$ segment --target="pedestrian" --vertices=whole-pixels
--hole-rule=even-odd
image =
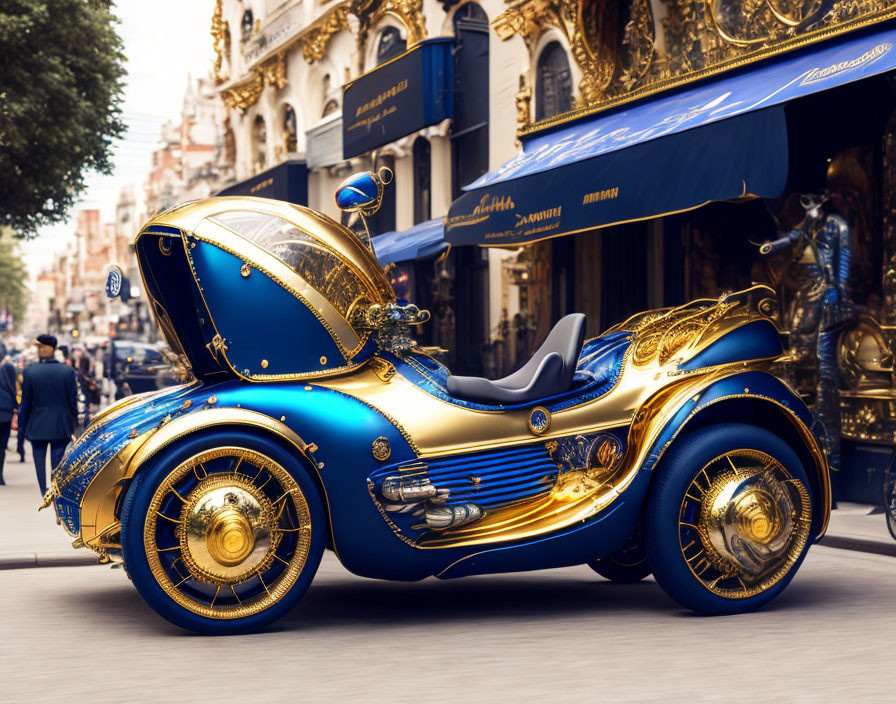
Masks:
[[[15,369],[7,354],[7,350],[4,344],[0,341],[0,486],[5,485],[3,473],[6,451],[11,432],[12,422],[18,407]]]
[[[55,356],[57,341],[53,335],[39,335],[36,341],[39,362],[25,369],[22,385],[22,399],[19,416],[19,430],[31,443],[38,483],[42,494],[46,494],[46,456],[49,445],[52,470],[60,463],[66,447],[71,438],[77,418],[77,386],[74,368],[56,361]]]

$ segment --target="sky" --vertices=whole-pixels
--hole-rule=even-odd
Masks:
[[[30,273],[34,275],[51,263],[54,254],[62,250],[73,237],[77,209],[100,208],[103,222],[112,222],[119,192],[122,187],[133,186],[139,192],[150,164],[151,153],[159,141],[161,125],[167,120],[178,120],[188,77],[208,76],[213,60],[212,39],[209,32],[215,0],[118,0],[115,7],[121,21],[117,29],[123,41],[127,73],[122,110],[127,132],[114,146],[114,173],[109,176],[90,174],[87,179],[88,187],[78,205],[72,209],[70,221],[42,229],[38,238],[24,244],[24,254]]]

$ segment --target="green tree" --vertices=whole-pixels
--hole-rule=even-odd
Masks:
[[[0,314],[8,313],[12,316],[14,325],[18,326],[23,319],[28,299],[28,291],[26,287],[27,270],[18,250],[18,244],[9,234],[0,227]]]
[[[111,173],[111,142],[125,132],[120,110],[124,74],[122,44],[116,30],[117,19],[112,13],[110,0],[1,0],[0,5],[0,226],[11,226],[19,236],[33,237],[40,226],[62,221],[85,188],[85,176],[90,170]]]

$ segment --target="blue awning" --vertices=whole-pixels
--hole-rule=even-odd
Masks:
[[[222,196],[229,196],[242,195],[269,198],[286,201],[300,205],[308,205],[308,169],[304,161],[298,160],[290,160],[279,164],[241,182],[231,185],[215,195]]]
[[[381,265],[385,265],[389,263],[413,260],[432,256],[447,248],[448,244],[444,240],[443,219],[439,218],[424,222],[402,231],[393,231],[373,238],[374,251]]]
[[[526,140],[519,155],[464,189],[468,191],[452,204],[445,226],[447,241],[453,244],[511,245],[691,209],[710,202],[748,196],[777,197],[785,187],[788,168],[787,129],[784,102],[891,70],[896,64],[896,28],[889,28],[827,44],[810,52],[790,54],[776,62],[604,115]]]

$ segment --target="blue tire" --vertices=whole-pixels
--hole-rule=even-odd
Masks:
[[[767,430],[750,425],[729,423],[704,427],[677,440],[665,453],[650,491],[645,522],[645,541],[648,560],[657,582],[676,602],[699,613],[719,615],[754,611],[774,599],[790,582],[804,558],[811,540],[812,496],[806,472],[791,446]]]
[[[152,458],[140,468],[125,497],[121,511],[123,559],[128,572],[141,596],[157,613],[181,628],[199,633],[224,635],[257,631],[289,612],[307,590],[319,565],[328,538],[326,516],[318,490],[301,460],[278,444],[248,432],[218,430],[185,439]]]

